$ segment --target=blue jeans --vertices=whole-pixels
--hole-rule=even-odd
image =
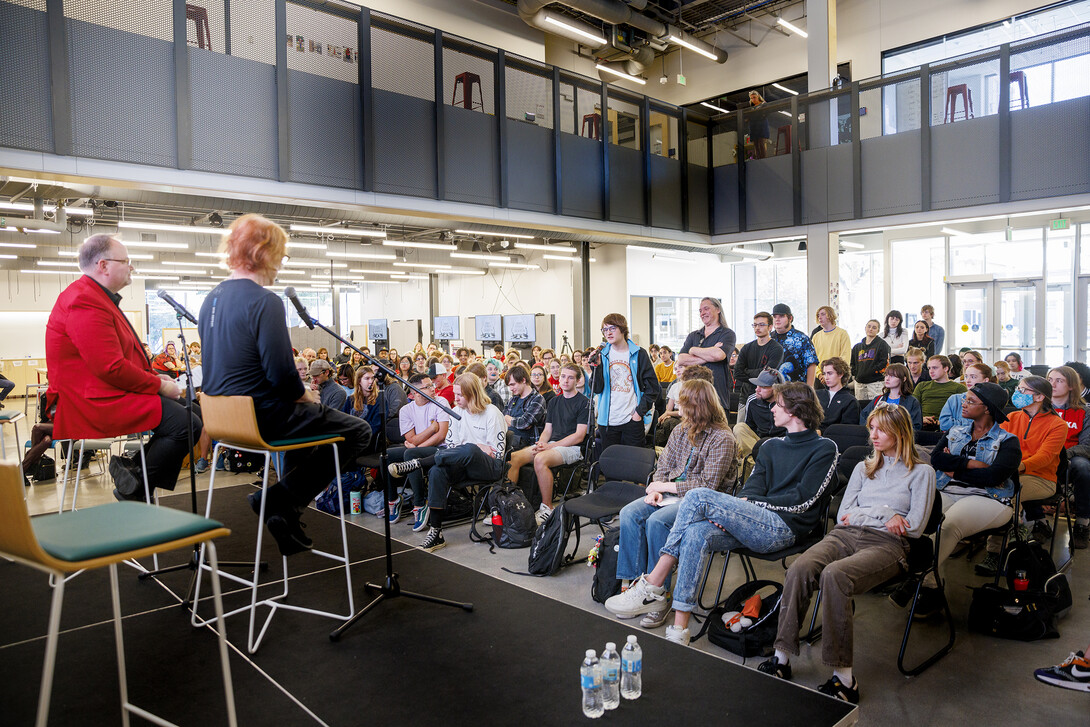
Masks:
[[[666,542],[675,519],[680,503],[659,507],[647,504],[641,499],[629,503],[620,511],[620,525],[619,548],[617,567],[617,578],[632,580],[649,571],[649,564],[653,567],[663,546]],[[669,589],[671,577],[667,576],[664,586]]]
[[[6,398],[9,393],[15,388],[15,383],[0,375],[0,401]]]
[[[427,502],[428,490],[424,482],[424,473],[421,469],[409,472],[406,478],[413,492],[413,508],[423,507]],[[391,462],[400,461],[407,461],[415,459],[422,459],[436,454],[439,450],[435,447],[415,447],[413,448],[390,448],[389,453]],[[396,450],[401,450],[400,452],[395,454]]]
[[[502,461],[488,455],[475,444],[464,444],[457,447],[439,450],[434,454],[435,463],[428,472],[428,505],[433,510],[443,510],[446,506],[448,495],[452,485],[467,481],[484,481],[498,479],[502,468]]]
[[[681,501],[672,530],[661,552],[678,560],[673,606],[677,611],[690,612],[695,608],[705,559],[710,553],[742,547],[758,552],[772,552],[791,545],[796,539],[795,534],[780,517],[773,512],[747,501],[706,488],[698,488],[689,492]]]

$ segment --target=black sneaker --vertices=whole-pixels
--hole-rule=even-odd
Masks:
[[[777,657],[773,656],[760,664],[757,668],[760,672],[775,676],[782,679],[790,680],[792,673],[790,663],[780,663]]]
[[[821,693],[854,704],[859,704],[859,699],[858,682],[853,676],[853,683],[851,687],[845,686],[838,676],[833,675],[829,680],[816,689]]]
[[[441,528],[431,527],[428,531],[426,538],[421,544],[420,548],[426,552],[433,552],[446,546]]]
[[[1043,545],[1051,541],[1053,534],[1053,530],[1046,518],[1035,521],[1031,531],[1031,536],[1038,544]]]
[[[396,478],[401,478],[413,471],[421,469],[420,460],[416,459],[406,461],[388,464],[388,471],[390,475]]]
[[[287,520],[298,519],[298,512],[290,506],[283,494],[283,490],[274,486],[265,490],[259,489],[247,496],[248,503],[255,515],[260,515],[262,492],[266,493],[267,499],[265,513],[265,522],[277,514]]]
[[[988,552],[984,560],[975,565],[975,574],[983,576],[994,577],[999,568],[1000,564],[999,554]]]
[[[943,609],[943,603],[942,598],[937,588],[922,587],[920,591],[913,617],[916,619],[924,619],[932,616],[939,612]]]
[[[143,489],[142,477],[138,479],[132,468],[134,463],[127,459],[119,456],[114,456],[110,458],[109,472],[114,481],[116,488],[125,500],[144,499],[141,495],[138,499],[134,495]]]
[[[275,515],[266,519],[266,525],[276,541],[282,556],[290,556],[313,548],[313,541],[303,532],[304,524],[297,519]]]
[[[1075,524],[1072,529],[1071,542],[1072,549],[1087,549],[1090,544],[1090,525],[1081,525]]]
[[[918,581],[914,578],[907,578],[893,591],[888,596],[889,600],[895,605],[903,609],[908,606],[915,594]]]
[[[115,499],[120,502],[129,501],[147,503],[142,493],[134,493],[130,495],[124,495],[119,489],[115,487],[112,493]]]

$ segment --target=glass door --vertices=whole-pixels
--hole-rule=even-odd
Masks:
[[[969,348],[979,351],[987,360],[991,360],[992,352],[990,348],[991,340],[989,328],[992,322],[991,309],[993,283],[957,283],[949,285],[949,318],[950,324],[947,330],[947,342],[944,349],[951,355],[956,355],[961,348]]]
[[[1079,306],[1078,310],[1081,320],[1076,321],[1079,327],[1075,332],[1075,345],[1078,351],[1076,359],[1083,362],[1090,361],[1090,314],[1088,314],[1090,303],[1090,278],[1083,277],[1078,280],[1078,296]]]
[[[994,352],[997,357],[1004,357],[1013,352],[1018,353],[1026,366],[1043,362],[1043,341],[1039,340],[1038,301],[1044,300],[1043,282],[1010,282],[996,283],[998,290],[998,307],[994,326],[998,334],[993,340],[999,340],[998,350]],[[1063,322],[1061,313],[1061,320],[1055,322],[1060,349],[1062,352]]]

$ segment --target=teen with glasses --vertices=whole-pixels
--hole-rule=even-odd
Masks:
[[[592,356],[592,364],[598,366],[598,372],[594,379],[594,393],[597,397],[597,424],[600,430],[602,451],[614,444],[623,444],[631,446],[643,446],[646,433],[654,413],[654,404],[661,391],[653,366],[647,351],[628,338],[629,330],[626,318],[618,313],[610,313],[603,319],[601,331],[608,345]]]
[[[762,311],[755,315],[751,324],[755,339],[741,347],[733,372],[736,380],[741,382],[740,402],[744,402],[755,393],[756,387],[750,382],[767,368],[778,369],[783,360],[783,348],[780,343],[772,339],[771,334],[773,321],[770,313]],[[740,408],[737,421],[745,421],[745,411]]]

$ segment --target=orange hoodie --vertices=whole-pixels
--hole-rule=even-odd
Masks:
[[[1063,448],[1069,431],[1066,423],[1059,415],[1040,413],[1032,418],[1022,410],[1008,414],[1008,421],[1000,424],[1001,428],[1017,437],[1022,453],[1022,463],[1025,467],[1025,474],[1042,478],[1056,483],[1060,452]]]

